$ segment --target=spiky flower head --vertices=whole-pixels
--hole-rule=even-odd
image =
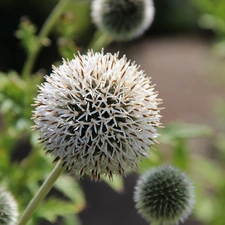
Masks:
[[[0,187],[0,225],[16,225],[18,221],[18,208],[17,203],[11,193],[7,191],[2,187]]]
[[[53,66],[53,71],[50,76],[45,77],[46,81],[40,87],[39,94],[34,102],[36,107],[33,113],[33,118],[36,124],[34,128],[42,132],[41,139],[45,143],[47,152],[55,156],[55,161],[62,159],[67,166],[67,169],[81,177],[86,174],[97,180],[103,174],[112,178],[113,174],[123,175],[126,169],[131,167],[135,169],[137,163],[141,157],[148,157],[149,153],[149,149],[158,135],[156,128],[160,125],[160,108],[157,106],[162,102],[158,98],[153,86],[150,83],[150,78],[145,76],[144,72],[136,65],[127,60],[125,56],[119,59],[117,54],[94,53],[90,51],[85,55],[79,55],[70,61],[63,60],[63,64],[58,67]]]
[[[93,21],[99,29],[103,32],[108,34],[115,39],[113,40],[124,41],[136,38],[142,35],[147,29],[153,21],[154,15],[154,8],[152,0],[94,0],[92,3],[92,17]]]
[[[140,177],[135,188],[134,196],[134,200],[139,213],[148,221],[155,225],[174,225],[184,221],[190,214],[192,210],[194,203],[194,197],[193,186],[191,182],[187,178],[186,174],[171,166],[168,165],[164,165],[160,167],[155,167],[148,171]]]

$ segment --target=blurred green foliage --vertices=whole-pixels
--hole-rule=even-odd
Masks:
[[[200,11],[199,24],[203,29],[205,29],[211,30],[215,33],[216,37],[216,44],[214,45],[214,49],[218,55],[225,57],[225,53],[225,5],[223,0],[214,0],[216,1],[208,0],[193,0],[193,3],[197,8]]]
[[[0,109],[3,120],[3,124],[1,128],[0,143],[0,184],[9,189],[15,196],[19,204],[21,212],[22,212],[32,197],[38,190],[45,177],[52,169],[52,164],[49,158],[44,155],[41,150],[42,146],[37,145],[37,139],[38,135],[34,132],[31,132],[31,128],[32,123],[30,119],[32,110],[31,104],[33,103],[33,99],[36,94],[37,85],[41,83],[42,77],[37,74],[26,80],[22,79],[14,70],[8,74],[0,73]],[[55,187],[61,194],[61,197],[57,199],[52,195],[41,203],[40,207],[36,211],[32,219],[29,224],[37,224],[38,219],[43,218],[52,222],[56,221],[57,217],[61,215],[63,216],[69,214],[74,215],[85,207],[85,201],[83,193],[77,182],[71,177],[67,175],[64,175],[59,178]],[[24,149],[25,145],[20,146],[20,150],[16,147],[21,139],[25,139],[26,143],[28,143],[28,149]],[[73,193],[77,193],[76,198],[70,193],[73,189]],[[64,190],[61,184],[66,184]],[[64,195],[66,187],[67,191],[67,195]],[[67,197],[66,201],[63,196]],[[18,152],[14,152],[16,148]],[[15,159],[15,153],[17,156]]]
[[[10,70],[6,73],[0,72],[0,110],[2,123],[0,132],[0,185],[4,186],[10,190],[15,196],[22,212],[30,200],[52,169],[51,158],[45,156],[42,150],[43,146],[37,144],[38,134],[31,130],[32,123],[31,119],[33,99],[36,95],[37,86],[43,79],[42,71],[30,72],[29,77],[24,77],[16,71]],[[153,166],[168,163],[175,165],[188,173],[193,181],[196,191],[196,205],[194,215],[196,219],[208,225],[223,225],[225,221],[224,209],[225,205],[225,182],[224,178],[225,166],[225,105],[223,100],[217,108],[218,116],[221,120],[221,129],[218,133],[210,127],[203,125],[176,123],[169,124],[160,131],[161,135],[159,139],[160,145],[156,146],[156,151],[152,151],[150,158],[142,161],[139,166],[140,174]],[[71,1],[66,11],[58,18],[57,25],[51,30],[57,40],[57,49],[60,56],[71,59],[78,50],[84,51],[89,42],[93,43],[92,37],[96,38],[93,34],[94,29],[90,17],[90,1]],[[62,216],[64,225],[80,224],[77,214],[85,208],[85,198],[82,189],[77,181],[71,176],[64,174],[57,181],[54,188],[34,213],[29,225],[35,225],[43,219],[53,223]],[[225,5],[223,0],[212,1],[208,0],[193,0],[195,4],[201,12],[201,25],[214,30],[220,39],[225,41]],[[39,29],[24,16],[15,34],[28,55],[33,51],[38,40],[37,34]],[[211,159],[205,155],[201,155],[191,150],[190,140],[201,137],[212,139],[218,157]],[[115,191],[120,192],[124,189],[123,180],[119,177],[115,177],[114,182],[104,179]],[[181,11],[177,10],[175,23],[178,27],[190,22],[191,18],[184,18]],[[44,9],[47,2],[35,1],[36,6]],[[51,43],[47,35],[42,42],[43,47]],[[191,16],[194,11],[189,2],[185,1],[188,6],[185,10],[189,10]],[[183,7],[181,2],[173,1],[176,9]],[[161,8],[165,4],[170,8],[173,3],[162,1]],[[26,144],[19,145],[21,140]],[[57,2],[52,0],[51,4],[53,5]],[[156,2],[156,7],[160,4]]]
[[[207,224],[212,224],[221,225],[225,223],[225,216],[224,212],[225,200],[225,182],[224,177],[225,169],[224,167],[225,159],[225,101],[223,98],[215,104],[215,111],[216,119],[220,121],[219,130],[215,133],[213,141],[213,146],[216,153],[216,157],[212,160],[206,157],[202,159],[198,157],[197,161],[199,169],[197,170],[201,170],[201,179],[205,184],[205,188],[201,187],[200,179],[196,175],[196,188],[197,194],[196,203],[196,211],[198,218]],[[215,43],[213,47],[214,52],[220,57],[224,58],[225,54],[225,2],[222,0],[193,0],[193,5],[195,5],[200,12],[199,17],[199,25],[204,29],[210,30],[214,32],[214,41]],[[224,79],[220,79],[221,84],[225,85]]]
[[[155,18],[154,20],[152,29],[150,30],[156,31],[156,33],[165,34],[170,34],[192,32],[196,31],[198,26],[197,23],[197,19],[198,15],[197,11],[193,6],[191,0],[169,0],[171,1],[165,0],[155,0],[154,3],[156,10]]]

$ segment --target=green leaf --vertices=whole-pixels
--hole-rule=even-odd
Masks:
[[[41,203],[37,209],[35,213],[35,216],[38,216],[39,218],[43,218],[53,223],[54,222],[56,221],[57,217],[62,216],[76,212],[76,208],[73,203],[56,198],[51,197]]]
[[[197,179],[201,178],[201,182],[209,188],[213,190],[217,189],[223,185],[224,181],[224,179],[220,179],[224,177],[224,171],[220,164],[216,161],[200,155],[193,155],[191,159],[192,165],[191,163],[190,170],[191,170],[194,177],[196,176],[196,180]]]
[[[115,191],[119,193],[121,193],[124,189],[124,185],[122,177],[118,176],[114,176],[113,179],[113,181],[111,181],[108,177],[104,176],[102,176],[101,179],[105,182]]]
[[[0,88],[1,96],[5,96],[0,98],[0,104],[2,104],[1,101],[8,99],[14,102],[14,104],[20,105],[23,101],[25,86],[26,86],[25,81],[21,80],[21,79],[18,74],[14,71],[10,71],[8,74],[0,73],[0,79],[1,83],[0,84]]]
[[[35,26],[25,17],[23,17],[20,24],[19,23],[19,28],[15,33],[16,37],[21,40],[22,45],[27,52],[32,52],[34,50],[35,46],[36,38],[35,34],[37,30]]]
[[[198,178],[198,179],[194,180],[195,194],[196,195],[195,202],[194,213],[196,218],[201,221],[207,224],[213,224],[211,223],[214,217],[216,208],[215,209],[216,204],[216,200],[214,196],[210,194],[209,194]]]
[[[74,177],[65,174],[62,176],[60,176],[56,182],[54,187],[60,191],[62,193],[68,198],[73,201],[75,211],[78,212],[82,211],[86,204],[84,194],[79,184],[75,179]]]
[[[162,160],[162,156],[160,152],[161,151],[157,151],[151,150],[149,158],[142,159],[140,163],[138,164],[139,168],[137,171],[140,175],[141,174],[150,169],[151,167],[160,165],[161,163],[162,165],[163,158]]]
[[[218,150],[220,155],[219,154],[221,161],[222,159],[224,163],[225,161],[225,133],[224,133],[220,132],[222,133],[217,134],[214,144]]]
[[[161,137],[160,135],[159,140],[159,142],[168,143],[166,144],[171,144],[178,139],[187,139],[201,137],[205,137],[212,136],[213,134],[213,130],[209,126],[203,125],[192,124],[180,123],[172,123],[168,125],[165,128],[160,130]]]
[[[76,214],[72,214],[70,215],[65,215],[63,218],[63,224],[66,225],[81,225],[81,222],[79,218]]]
[[[10,155],[8,151],[6,151],[6,150],[3,146],[5,145],[2,145],[2,141],[0,140],[0,175],[1,173],[1,172],[5,170],[10,164]],[[1,135],[0,139],[3,137]],[[1,178],[1,174],[0,176]]]
[[[190,157],[189,153],[186,148],[186,142],[188,142],[184,139],[178,138],[174,141],[173,148],[173,164],[177,167],[178,167],[183,170],[187,170],[190,164]]]
[[[62,57],[70,60],[73,58],[74,58],[74,53],[75,55],[78,51],[78,47],[74,42],[73,40],[69,40],[63,37],[61,38],[60,38],[58,42],[59,46],[59,52]]]

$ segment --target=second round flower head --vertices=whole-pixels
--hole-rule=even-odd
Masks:
[[[92,5],[92,16],[93,20],[96,25],[102,32],[106,33],[111,36],[115,40],[124,41],[136,38],[142,35],[148,28],[152,22],[154,17],[154,8],[152,0],[93,0]]]
[[[157,94],[150,83],[150,78],[146,77],[143,71],[139,69],[135,63],[130,63],[125,56],[119,59],[117,54],[94,53],[90,50],[87,55],[77,55],[73,60],[69,61],[64,60],[62,65],[58,67],[53,67],[53,71],[51,75],[45,77],[46,81],[40,87],[39,94],[35,100],[35,109],[33,113],[33,118],[36,124],[34,128],[42,132],[41,139],[46,144],[46,151],[55,157],[55,161],[62,159],[67,166],[67,169],[81,177],[86,174],[90,176],[97,181],[101,175],[106,175],[112,178],[113,174],[123,175],[128,168],[135,169],[141,157],[148,157],[149,153],[149,149],[158,135],[156,128],[161,125],[158,105],[162,102],[157,98]]]
[[[167,165],[160,166],[162,167],[153,168],[142,175],[138,181],[135,188],[134,199],[136,203],[136,207],[141,215],[148,221],[153,225],[177,225],[180,221],[182,222],[189,216],[192,210],[194,203],[194,197],[193,186],[191,182],[187,178],[186,174],[171,166]]]

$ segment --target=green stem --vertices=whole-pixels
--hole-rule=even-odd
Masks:
[[[106,34],[101,32],[102,31],[97,30],[94,35],[88,46],[87,50],[85,51],[87,52],[88,49],[93,49],[93,51],[101,51],[101,49],[111,43],[112,39],[109,35]]]
[[[23,225],[27,224],[27,223],[35,210],[40,202],[41,202],[50,190],[54,184],[57,179],[64,170],[65,168],[62,161],[60,161],[55,167],[49,175],[38,191],[30,202],[22,215],[18,225]]]
[[[28,54],[27,59],[22,70],[22,77],[25,79],[29,76],[31,72],[37,56],[43,46],[43,42],[47,37],[57,21],[60,16],[65,10],[70,0],[60,0],[44,23],[37,38],[36,45],[33,51],[32,51]]]

